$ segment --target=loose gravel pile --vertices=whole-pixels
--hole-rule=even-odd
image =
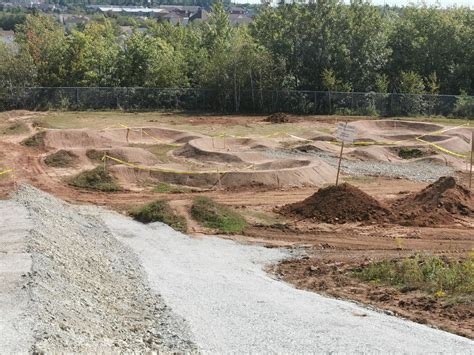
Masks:
[[[152,292],[147,283],[145,274],[135,254],[116,239],[98,217],[81,213],[78,207],[71,206],[28,186],[22,186],[15,199],[24,205],[30,213],[34,227],[27,242],[33,261],[32,270],[27,276],[31,297],[32,313],[35,319],[34,333],[35,341],[33,351],[51,353],[90,353],[103,352],[107,353],[160,351],[165,352],[187,352],[197,350],[190,341],[186,323],[172,313],[159,296]]]

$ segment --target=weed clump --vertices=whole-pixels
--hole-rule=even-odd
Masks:
[[[187,224],[185,218],[176,214],[170,206],[168,201],[161,200],[157,200],[157,201],[150,203],[139,208],[134,209],[129,212],[134,219],[143,223],[161,222],[166,224],[178,231],[183,232],[187,232]]]
[[[70,178],[69,184],[73,186],[83,188],[101,191],[110,192],[121,191],[122,189],[116,182],[107,170],[103,166],[99,166],[91,170],[85,171],[78,174],[71,179]]]
[[[25,124],[18,122],[16,122],[2,130],[2,134],[5,135],[12,135],[19,134],[23,133],[28,132],[28,128]]]
[[[154,191],[160,193],[183,193],[191,191],[189,188],[181,186],[175,186],[164,182],[160,182],[154,187]]]
[[[205,197],[195,197],[191,210],[191,213],[194,219],[204,225],[205,227],[215,229],[222,233],[240,233],[247,227],[247,223],[241,215],[227,207],[217,203],[209,198]]]
[[[72,166],[77,158],[77,155],[69,151],[64,150],[60,150],[46,157],[44,161],[46,165],[53,167],[68,167]]]
[[[46,133],[46,132],[42,131],[44,132],[39,132],[25,139],[21,142],[22,145],[30,147],[44,147],[45,143],[44,140]]]
[[[470,302],[474,301],[474,254],[469,256],[467,259],[459,261],[449,261],[436,256],[425,256],[417,254],[413,257],[396,260],[385,260],[371,263],[361,269],[354,272],[354,276],[364,281],[380,283],[386,284],[408,290],[420,290],[431,294],[437,297],[448,297],[459,302],[465,301]]]
[[[404,147],[400,149],[398,153],[398,156],[403,159],[412,159],[421,157],[424,155],[422,151],[420,149],[414,148],[404,148]]]

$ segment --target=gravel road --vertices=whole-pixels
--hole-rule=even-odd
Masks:
[[[424,161],[389,162],[373,160],[362,161],[348,160],[343,158],[341,164],[341,171],[345,174],[352,176],[382,176],[396,178],[402,178],[414,181],[433,182],[444,176],[449,176],[453,174],[455,169],[449,166],[444,166]],[[265,152],[273,158],[278,157],[282,158],[295,157],[303,158],[314,157],[320,158],[333,167],[337,168],[339,159],[330,153],[322,152],[299,152],[292,150],[269,150]]]
[[[3,282],[0,294],[0,310],[2,314],[0,325],[0,353],[30,352],[43,353],[143,353],[153,351],[169,352],[180,351],[195,351],[195,346],[189,339],[187,323],[172,312],[159,295],[150,289],[146,275],[135,253],[113,236],[97,214],[83,214],[80,207],[72,206],[29,186],[24,186],[19,189],[14,200],[0,203],[2,218],[0,225],[0,250],[7,249],[6,254],[0,254],[0,277],[8,281],[6,289]],[[7,258],[9,269],[1,266]]]
[[[193,340],[202,351],[214,353],[315,353],[473,353],[474,342],[458,336],[364,308],[352,303],[328,298],[312,293],[296,289],[287,284],[270,278],[262,269],[264,265],[289,256],[283,250],[242,245],[232,241],[209,237],[194,240],[160,223],[144,225],[114,213],[103,212],[103,220],[116,236],[137,253],[148,275],[151,286],[175,312],[190,324]]]

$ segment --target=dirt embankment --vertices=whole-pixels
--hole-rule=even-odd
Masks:
[[[427,226],[437,224],[449,224],[474,215],[474,199],[472,193],[467,189],[461,185],[457,184],[456,180],[452,177],[443,177],[419,192],[410,194],[398,200],[392,205],[392,209],[397,216],[397,220],[401,225],[422,226]]]
[[[442,299],[430,296],[423,292],[396,288],[373,283],[365,283],[351,276],[353,270],[367,265],[368,261],[352,262],[306,257],[308,258],[287,260],[280,263],[272,268],[272,272],[287,282],[293,284],[298,288],[317,292],[340,298],[353,300],[371,305],[422,324],[429,324],[454,333],[473,339],[474,335],[474,314],[472,306],[466,303],[446,303]],[[363,317],[368,316],[364,312],[357,315]]]
[[[313,220],[318,222],[333,223],[361,222],[372,223],[390,223],[413,226],[446,225],[461,221],[466,218],[474,215],[474,197],[470,191],[457,183],[453,177],[444,177],[420,191],[412,193],[395,201],[387,206],[357,188],[347,183],[336,186],[331,186],[320,189],[314,194],[303,201],[283,206],[279,212],[287,216]]]

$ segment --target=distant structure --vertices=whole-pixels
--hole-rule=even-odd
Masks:
[[[123,14],[129,16],[150,17],[155,18],[159,21],[166,21],[175,24],[187,25],[189,22],[196,21],[204,21],[208,19],[211,14],[210,10],[199,6],[173,5],[162,5],[155,7],[131,6],[96,5],[95,5],[89,5],[85,7],[89,10],[104,13],[114,13]],[[241,25],[250,23],[253,19],[246,14],[246,9],[239,7],[232,7],[229,12],[229,20],[232,25]]]

